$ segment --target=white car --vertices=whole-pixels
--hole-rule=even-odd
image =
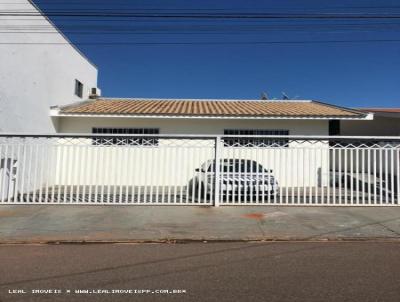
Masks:
[[[252,196],[268,196],[273,197],[279,190],[277,181],[273,174],[273,171],[265,168],[254,160],[240,159],[224,159],[220,161],[220,190],[222,198],[230,198],[234,196],[244,198]],[[214,195],[215,181],[215,160],[210,160],[202,164],[200,168],[196,169],[196,174],[193,180],[193,183],[189,185],[189,192],[190,196],[205,198]]]

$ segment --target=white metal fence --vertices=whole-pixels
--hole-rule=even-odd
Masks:
[[[287,136],[174,136],[152,135],[0,135],[0,204],[74,204],[97,205],[274,205],[373,206],[397,206],[400,186],[400,138],[388,137],[309,137]]]

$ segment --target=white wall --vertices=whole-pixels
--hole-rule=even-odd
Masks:
[[[47,45],[1,44],[0,52],[0,132],[14,132],[47,133],[56,132],[49,114],[49,106],[66,104],[82,100],[74,94],[75,78],[84,84],[84,92],[83,99],[87,98],[90,87],[97,87],[97,68],[92,64],[70,44],[54,45]],[[0,17],[0,26],[10,26],[33,25],[46,26],[47,30],[53,33],[42,34],[38,33],[0,33],[1,43],[69,43],[66,39],[52,27],[45,17],[39,16],[19,17],[4,17]],[[26,0],[20,0],[14,4],[9,4],[14,1],[6,1],[8,4],[0,3],[0,10],[35,10],[35,7]]]
[[[328,135],[328,121],[322,120],[274,120],[228,119],[175,119],[155,118],[151,119],[147,118],[122,118],[80,117],[61,117],[59,123],[59,133],[91,133],[93,127],[141,127],[160,128],[160,134],[223,134],[225,129],[276,129],[289,130],[289,135]]]
[[[65,142],[69,147],[62,144],[55,148],[57,155],[54,156],[57,173],[53,178],[57,184],[75,185],[79,184],[96,185],[151,185],[155,186],[172,185],[186,185],[194,175],[196,168],[206,161],[214,158],[213,142],[207,141],[173,140],[161,139],[158,146],[152,147],[114,146],[91,146],[91,140],[81,139]],[[159,127],[161,134],[223,134],[223,130],[228,128],[245,129],[287,129],[291,135],[328,135],[328,122],[313,120],[254,120],[222,119],[154,119],[107,118],[64,117],[60,119],[60,132],[69,133],[90,133],[93,127]],[[328,144],[324,142],[309,142],[304,144],[291,143],[290,148],[228,148],[224,147],[221,156],[225,158],[248,159],[255,160],[266,168],[274,170],[274,174],[281,186],[319,185],[321,173],[325,175],[322,185],[327,185],[326,176],[329,168],[328,153]],[[85,172],[81,172],[83,164]]]

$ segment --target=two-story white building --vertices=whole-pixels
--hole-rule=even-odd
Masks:
[[[12,16],[2,15],[0,19],[0,26],[3,30],[0,34],[0,132],[13,132],[50,133],[55,131],[55,125],[49,115],[49,107],[53,105],[66,104],[87,99],[92,89],[97,87],[97,79],[98,71],[96,66],[65,37],[62,33],[40,10],[32,1],[28,0],[0,1],[0,11],[4,12],[11,11],[20,11],[38,13],[31,16],[18,16],[18,18]]]

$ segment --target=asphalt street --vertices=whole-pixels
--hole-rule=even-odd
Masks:
[[[232,242],[224,243],[152,244],[24,245],[0,245],[0,301],[184,301],[383,301],[400,301],[400,243],[392,242],[284,242],[257,243]]]

